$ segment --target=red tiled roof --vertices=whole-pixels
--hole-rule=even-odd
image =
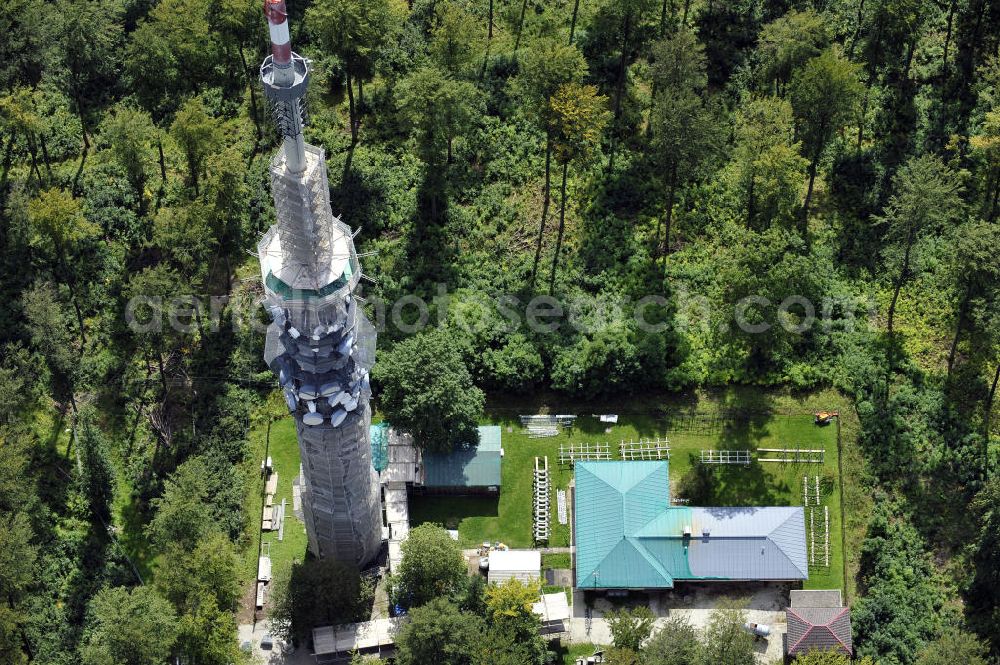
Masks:
[[[813,650],[836,650],[848,656],[853,656],[853,644],[849,608],[788,608],[786,612],[788,629],[787,635],[788,645],[788,654],[793,656]]]

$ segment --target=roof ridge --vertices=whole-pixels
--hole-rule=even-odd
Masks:
[[[829,628],[834,637],[847,651],[853,657],[854,653],[853,644],[853,637],[850,633],[850,623],[848,629],[852,641],[852,645],[849,645],[844,642],[832,627]],[[833,619],[830,624],[832,626],[833,622],[838,620],[847,614],[848,618],[848,622],[850,621],[849,608],[844,607],[842,612]]]
[[[774,544],[777,549],[789,564],[808,579],[808,558],[804,570],[791,558],[784,548],[773,538],[774,534],[788,525],[791,520],[801,514],[803,519],[803,526],[805,522],[803,507],[793,506],[786,507],[782,506],[777,508],[790,508],[788,515],[785,519],[768,532],[766,539]]]
[[[593,576],[595,571],[599,571],[602,564],[626,538],[622,527],[622,535],[614,541],[612,545],[598,556],[592,565],[588,565],[586,569],[581,568],[581,557],[577,556],[576,582],[579,583],[581,571],[587,573],[583,580]],[[591,480],[598,482],[606,488],[614,493],[622,505],[622,510],[624,512],[625,494],[590,469],[588,463],[574,464],[574,476],[584,472]],[[580,479],[576,478],[578,489],[580,486]]]
[[[845,649],[849,652],[853,651],[843,642],[843,641],[829,625],[825,625],[821,626],[816,626],[817,630],[821,629],[825,629],[837,643],[841,645]]]
[[[786,561],[797,571],[805,575],[805,579],[808,579],[808,570],[802,570],[792,559],[779,544],[769,537],[766,537],[768,541],[775,545],[775,548]]]
[[[845,606],[845,607],[840,608],[842,611],[835,616],[830,620],[831,625],[834,621],[838,620],[846,614],[850,615],[849,614],[850,608]]]
[[[595,480],[601,483],[608,488],[618,494],[624,499],[625,492],[622,492],[619,488],[615,487],[606,480],[592,471],[585,465],[580,468]]]
[[[794,517],[798,514],[797,509],[803,508],[799,506],[770,506],[770,508],[782,509],[783,508],[789,509],[788,516],[783,520],[772,528],[768,533],[768,537],[776,531],[782,528]],[[804,516],[804,509],[803,514]]]
[[[652,553],[645,547],[640,538],[632,536],[627,536],[623,539],[628,541],[636,551],[640,553],[646,561],[650,563],[653,568],[673,587],[674,577]]]
[[[794,652],[803,641],[812,634],[814,630],[825,629],[837,642],[846,647],[836,634],[826,625],[816,625],[810,623],[808,628],[804,631],[802,636],[795,643],[788,647],[788,652],[790,653]]]
[[[822,624],[816,624],[804,618],[794,608],[788,607],[785,614],[790,613],[807,625],[801,637],[793,644],[788,647],[788,653],[793,653],[798,647],[803,642],[815,632],[813,631],[824,630],[829,633],[832,638],[845,649],[848,653],[853,655],[853,649],[844,642],[832,627],[832,623],[842,617],[849,612],[849,608],[845,607],[841,608],[841,612],[834,616],[829,622]],[[836,608],[799,608],[802,609],[838,609]]]

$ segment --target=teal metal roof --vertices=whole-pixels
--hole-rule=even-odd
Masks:
[[[499,426],[479,426],[479,442],[476,447],[447,454],[423,454],[423,461],[425,473],[425,486],[430,487],[478,487],[501,486],[501,434]]]
[[[666,461],[582,461],[576,463],[575,520],[577,555],[577,586],[581,588],[672,588],[675,580],[777,580],[808,579],[804,513],[801,507],[708,508],[672,507],[669,503],[669,467]],[[689,526],[691,536],[683,535]]]

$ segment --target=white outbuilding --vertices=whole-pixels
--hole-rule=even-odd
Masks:
[[[518,579],[525,583],[540,579],[541,559],[541,552],[534,550],[508,550],[504,551],[490,551],[489,556],[488,583],[500,583],[512,578]]]

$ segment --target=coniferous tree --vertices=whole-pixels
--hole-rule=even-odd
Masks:
[[[553,141],[552,137],[551,98],[563,84],[581,81],[586,72],[586,64],[581,53],[574,46],[566,46],[553,39],[543,38],[535,41],[521,56],[519,63],[519,75],[514,82],[514,86],[526,103],[530,117],[545,132],[545,158],[542,212],[530,282],[533,289],[540,259],[551,196],[551,162]]]
[[[681,31],[672,37],[655,45],[656,62],[653,73],[659,92],[651,113],[652,141],[666,192],[664,217],[665,237],[663,245],[665,254],[670,254],[673,213],[677,189],[698,175],[699,166],[706,162],[716,149],[720,138],[717,116],[706,95],[707,77],[705,67],[704,49],[691,31]],[[659,221],[653,241],[659,254]]]
[[[819,163],[832,137],[848,122],[854,117],[855,108],[862,89],[857,76],[857,66],[850,62],[834,47],[810,60],[794,74],[791,86],[791,98],[800,136],[809,161],[807,189],[801,215],[801,235],[808,241],[808,224],[810,207]]]
[[[891,243],[890,265],[893,273],[893,294],[889,305],[887,317],[887,332],[893,335],[896,306],[902,287],[910,278],[919,241],[927,234],[959,218],[963,212],[964,206],[960,196],[962,187],[960,175],[932,155],[926,155],[912,160],[900,170],[894,180],[894,192],[880,221],[887,225],[887,236]]]
[[[596,87],[570,83],[561,86],[549,100],[552,127],[550,131],[556,163],[562,165],[562,177],[560,187],[560,203],[558,232],[549,283],[550,294],[554,289],[555,279],[564,235],[567,194],[567,176],[570,163],[576,160],[584,160],[591,156],[599,144],[601,135],[610,115],[606,108],[607,98],[598,95]]]

